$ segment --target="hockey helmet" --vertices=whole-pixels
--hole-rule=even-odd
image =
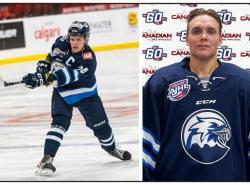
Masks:
[[[89,38],[90,32],[89,26],[87,22],[84,22],[74,21],[70,26],[68,30],[68,36],[83,36],[87,39]]]

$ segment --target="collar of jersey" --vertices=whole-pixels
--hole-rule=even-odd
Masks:
[[[224,63],[222,62],[218,59],[219,66],[213,71],[208,81],[213,83],[209,84],[210,88],[211,89],[215,88],[218,85],[225,79],[227,75],[224,72]],[[185,58],[181,61],[181,65],[184,69],[184,73],[185,72],[187,77],[189,77],[189,83],[194,85],[198,88],[197,84],[198,84],[200,80],[199,79],[197,74],[191,71],[190,70],[189,66],[190,58],[188,57],[186,58]],[[219,79],[217,80],[212,80],[214,79]]]
[[[185,73],[187,73],[187,74],[195,77],[198,78],[198,75],[190,70],[189,65],[190,59],[191,58],[187,57],[185,58],[181,61],[181,65],[184,69]],[[217,63],[218,61],[219,65],[212,73],[210,77],[210,79],[215,76],[225,77],[225,75],[223,71],[224,67],[224,63],[222,62],[218,59],[217,58]]]

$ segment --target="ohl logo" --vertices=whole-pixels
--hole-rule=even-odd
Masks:
[[[228,25],[232,23],[232,21],[236,21],[236,17],[234,17],[232,16],[232,12],[227,11],[229,10],[224,9],[222,10],[220,11],[222,12],[217,12],[220,17],[220,18],[222,22],[222,24]]]
[[[188,30],[182,30],[181,32],[177,32],[176,36],[179,36],[181,42],[185,42],[186,41],[187,31]]]
[[[153,10],[152,12],[148,12],[142,15],[145,20],[146,23],[153,23],[157,25],[159,25],[163,24],[163,21],[167,21],[167,17],[165,17],[163,16],[163,12],[161,12],[157,9]]]
[[[165,53],[163,52],[163,48],[161,48],[158,46],[152,46],[152,48],[147,48],[147,49],[142,51],[143,54],[145,54],[145,58],[148,59],[152,59],[156,61],[160,61],[164,58],[162,57],[167,57],[167,53]]]
[[[188,79],[182,79],[184,80],[180,80],[176,82],[172,83],[169,85],[167,98],[172,101],[178,101],[182,99],[189,93],[190,89],[190,85],[188,83]]]
[[[185,121],[182,128],[181,133],[181,140],[183,148],[187,155],[194,160],[202,164],[212,164],[217,162],[224,158],[230,149],[230,148],[227,144],[231,137],[231,129],[229,124],[227,120],[223,114],[213,109],[202,109],[192,113]]]
[[[232,48],[230,48],[227,46],[221,46],[221,48],[218,48],[217,51],[217,55],[218,59],[221,59],[225,61],[229,61],[232,60],[232,57],[236,57],[236,53],[233,53]]]

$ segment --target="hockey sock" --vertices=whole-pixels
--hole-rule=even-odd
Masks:
[[[48,154],[53,157],[55,156],[57,152],[59,147],[60,147],[61,142],[66,131],[65,130],[62,126],[56,125],[52,125],[52,126],[46,136],[45,142],[44,153],[47,154]]]
[[[111,126],[110,128],[109,124],[104,125],[106,126],[100,128],[96,130],[94,130],[94,134],[98,139],[100,143],[102,148],[107,151],[111,151],[115,150],[115,141],[112,131]]]

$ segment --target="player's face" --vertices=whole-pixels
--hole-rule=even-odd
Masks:
[[[84,37],[82,36],[70,36],[70,46],[71,44],[72,53],[76,53],[80,52],[83,48],[85,43],[86,42]]]
[[[212,17],[207,15],[201,15],[194,18],[193,19],[189,24],[188,29],[189,30],[186,39],[186,43],[189,47],[190,49],[190,55],[197,58],[197,59],[204,60],[208,60],[214,57],[215,59],[217,56],[217,50],[218,46],[222,43],[222,39],[220,34],[219,31],[219,25],[216,20]]]

